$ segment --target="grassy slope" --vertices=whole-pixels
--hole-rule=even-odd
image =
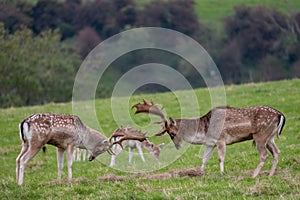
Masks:
[[[269,0],[229,0],[224,1],[212,0],[208,1],[204,0],[195,0],[196,3],[195,8],[196,12],[200,18],[201,19],[211,21],[218,21],[224,19],[226,16],[231,15],[235,12],[233,8],[238,5],[257,6],[263,6],[273,8],[277,10],[286,14],[291,14],[291,12],[299,12],[300,10],[300,2],[296,0],[279,1]]]
[[[106,154],[94,162],[73,163],[73,174],[75,178],[81,177],[90,180],[77,182],[44,184],[56,179],[56,157],[55,148],[49,146],[48,151],[45,155],[40,153],[30,162],[25,173],[25,183],[21,188],[15,184],[15,160],[21,148],[18,132],[18,123],[25,117],[32,113],[43,112],[71,113],[71,104],[51,104],[43,106],[4,109],[0,111],[0,128],[1,132],[0,149],[0,164],[1,168],[0,173],[1,180],[0,189],[0,199],[20,199],[37,198],[58,199],[62,197],[66,199],[125,198],[150,198],[189,199],[197,197],[210,199],[221,198],[239,199],[266,198],[300,199],[300,123],[299,119],[300,107],[300,80],[294,80],[238,86],[226,86],[227,104],[232,106],[241,107],[256,105],[268,105],[276,108],[284,113],[287,119],[286,125],[280,139],[275,139],[281,151],[277,172],[274,177],[260,176],[256,179],[251,179],[251,173],[258,163],[259,159],[256,149],[251,145],[251,141],[228,146],[225,164],[226,174],[220,175],[216,151],[208,164],[205,176],[194,178],[174,178],[166,180],[140,180],[136,178],[130,180],[115,182],[104,182],[97,180],[98,177],[111,173],[130,177],[130,175],[110,168],[99,162],[109,158]],[[194,145],[190,147],[186,153],[175,162],[166,167],[155,173],[160,173],[171,170],[200,166],[203,152],[201,146]],[[130,100],[137,103],[142,98],[153,99],[157,102],[162,104],[171,116],[177,117],[180,113],[174,96],[170,93],[134,96]],[[116,128],[110,110],[110,99],[96,101],[96,105],[100,124],[104,124],[103,129],[107,136]],[[210,109],[209,95],[206,89],[197,89],[196,93],[200,104],[201,113],[204,113]],[[263,170],[270,170],[272,159],[268,159]],[[145,117],[134,117],[137,123],[142,124]],[[192,91],[181,91],[184,95],[189,96]],[[171,150],[176,151],[175,149],[165,148],[162,155]],[[135,155],[134,160],[139,163],[139,158]],[[62,178],[66,178],[66,167]],[[187,103],[187,107],[194,106]]]

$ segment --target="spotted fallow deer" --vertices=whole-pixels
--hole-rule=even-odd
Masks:
[[[63,155],[66,150],[67,165],[68,167],[68,180],[72,179],[72,159],[74,148],[80,148],[90,150],[89,162],[93,160],[99,155],[107,151],[112,155],[111,147],[116,144],[120,144],[118,140],[110,145],[108,138],[99,132],[84,125],[80,118],[74,115],[64,114],[58,114],[44,113],[42,114],[34,114],[25,119],[19,124],[20,136],[22,143],[22,149],[16,160],[16,179],[18,185],[22,185],[25,167],[28,162],[47,144],[53,145],[57,147],[58,173],[58,180],[60,180],[63,166]],[[129,139],[130,140],[137,140],[142,141],[146,139],[146,137],[141,137],[126,135],[120,135],[122,141]]]
[[[160,133],[156,134],[158,136],[168,133],[170,136],[177,149],[181,148],[182,140],[192,144],[202,144],[206,146],[202,162],[201,170],[204,171],[207,162],[210,158],[216,146],[218,149],[218,156],[220,163],[220,170],[222,174],[224,171],[224,162],[226,146],[232,144],[253,139],[260,156],[260,161],[257,167],[254,171],[252,175],[253,178],[257,177],[268,156],[267,149],[270,151],[274,160],[269,175],[272,176],[275,172],[280,152],[274,141],[275,135],[279,136],[280,135],[285,123],[285,118],[282,113],[270,107],[264,106],[257,106],[245,108],[221,107],[217,107],[211,110],[205,115],[199,118],[193,119],[167,119],[163,113],[161,108],[154,104],[153,102],[149,103],[144,100],[144,103],[139,103],[134,105],[136,110],[135,114],[140,113],[147,113],[160,116],[162,120],[160,123],[162,124],[163,128]]]
[[[128,147],[129,151],[129,162],[131,162],[133,156],[132,149],[136,148],[143,162],[145,162],[145,158],[144,158],[142,149],[145,149],[150,152],[152,156],[158,160],[159,158],[160,152],[163,145],[163,144],[156,145],[146,139],[147,140],[145,140],[141,142],[137,140],[128,140],[121,142],[122,146],[116,144],[112,146],[112,151],[113,149],[114,154],[112,154],[110,165],[112,167],[116,165],[115,163],[116,157],[117,155],[121,153],[124,148]],[[116,130],[112,135],[112,136],[121,134],[122,136],[124,131],[125,132],[130,132],[132,136],[135,132],[139,134],[143,134],[142,132],[131,127],[121,127]],[[117,141],[121,139],[122,138],[117,136],[112,140]]]

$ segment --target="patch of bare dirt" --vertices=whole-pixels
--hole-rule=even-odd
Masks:
[[[171,172],[176,176],[181,176],[179,177],[186,176],[191,177],[202,176],[204,175],[202,171],[201,172],[200,168],[193,168],[189,169],[184,169],[173,171]]]
[[[109,174],[99,177],[98,180],[103,181],[118,181],[129,180],[135,177],[136,178],[140,178],[143,180],[154,180],[165,179],[169,179],[173,177],[196,177],[203,176],[203,172],[198,168],[193,168],[189,169],[183,169],[171,171],[163,173],[153,174],[147,174],[141,173],[134,176],[120,176],[113,174]]]
[[[140,173],[133,175],[129,175],[121,176],[113,174],[107,174],[99,177],[98,180],[101,181],[120,181],[136,179],[149,180],[154,180],[169,179],[175,177],[199,177],[203,176],[203,172],[198,168],[192,168],[188,169],[185,169],[175,170],[163,173],[150,174]],[[87,178],[74,178],[71,180],[59,180],[61,181],[55,180],[41,183],[41,185],[52,185],[70,183],[87,182],[91,181]]]
[[[129,179],[129,177],[114,175],[116,174],[106,174],[106,175],[99,177],[98,180],[103,181],[122,181],[126,179]]]

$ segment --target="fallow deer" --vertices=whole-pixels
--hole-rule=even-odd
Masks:
[[[113,149],[114,154],[112,154],[110,166],[115,166],[115,162],[116,158],[117,155],[122,152],[123,148],[124,148],[128,147],[129,151],[129,162],[131,162],[133,156],[132,149],[136,148],[143,162],[145,162],[145,158],[144,158],[142,149],[145,149],[151,153],[153,157],[157,159],[158,161],[159,157],[160,151],[163,145],[164,144],[156,145],[152,143],[148,140],[147,139],[141,142],[137,140],[128,140],[121,142],[122,146],[118,145],[117,144],[112,146],[112,151]],[[119,134],[123,135],[123,132],[131,132],[131,136],[135,132],[139,132],[137,133],[142,134],[141,131],[135,129],[131,127],[124,127],[126,128],[121,127],[116,130],[112,135],[119,135]],[[121,139],[122,138],[117,136],[112,140],[117,141]]]
[[[120,142],[128,139],[131,140],[137,140],[142,141],[147,138],[144,136],[136,136],[132,137],[129,135],[118,135],[122,139],[111,144],[108,139],[108,138],[99,132],[84,125],[80,118],[74,115],[64,114],[59,114],[44,113],[40,114],[34,114],[25,119],[19,124],[20,136],[22,143],[22,149],[16,160],[16,177],[18,185],[22,185],[25,167],[28,162],[47,144],[53,145],[57,147],[58,173],[58,180],[60,180],[63,166],[63,155],[66,150],[67,165],[68,167],[68,180],[72,179],[72,156],[75,148],[80,148],[90,150],[89,162],[93,160],[99,155],[107,151],[112,155],[111,147],[115,144],[121,144]]]
[[[183,141],[193,144],[202,144],[206,146],[202,162],[201,170],[204,171],[207,162],[210,158],[216,146],[218,149],[218,156],[220,163],[220,170],[222,174],[224,171],[224,162],[226,147],[228,145],[244,141],[253,139],[260,156],[260,161],[257,167],[254,171],[252,175],[253,178],[257,177],[268,156],[267,149],[270,151],[273,157],[273,163],[269,175],[272,176],[275,172],[280,152],[274,141],[275,135],[279,136],[280,135],[285,123],[285,118],[282,113],[268,106],[257,106],[245,108],[221,107],[217,107],[211,110],[205,115],[199,118],[193,119],[174,119],[170,118],[167,120],[160,107],[151,102],[151,104],[144,100],[144,103],[140,103],[133,105],[136,109],[135,114],[140,113],[147,113],[161,116],[163,129],[156,135],[161,136],[166,133],[169,134],[176,148],[179,149]]]

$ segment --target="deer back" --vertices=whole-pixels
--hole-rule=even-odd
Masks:
[[[208,112],[207,114],[199,118],[193,119],[176,119],[171,121],[167,128],[168,132],[177,148],[180,148],[182,141],[186,141],[193,144],[202,144],[213,145],[220,139],[225,139],[227,144],[231,144],[233,143],[252,139],[254,134],[263,134],[259,132],[265,132],[270,135],[276,128],[279,124],[283,114],[273,108],[265,106],[257,106],[245,108],[237,108],[225,106],[226,107],[217,107]]]
[[[253,106],[255,107],[241,108],[235,108],[231,107],[221,108],[215,108],[218,110],[222,109],[224,113],[225,117],[225,121],[220,133],[220,139],[224,138],[226,140],[226,144],[230,144],[243,141],[252,139],[255,134],[265,135],[267,137],[275,132],[282,118],[284,119],[283,114],[276,110],[270,107],[266,106]]]
[[[20,136],[23,141],[35,139],[40,141],[44,144],[51,144],[61,148],[65,148],[68,143],[76,143],[76,141],[80,139],[78,133],[84,131],[86,128],[78,117],[73,115],[63,114],[41,113],[43,114],[35,114],[23,120],[20,125]]]

